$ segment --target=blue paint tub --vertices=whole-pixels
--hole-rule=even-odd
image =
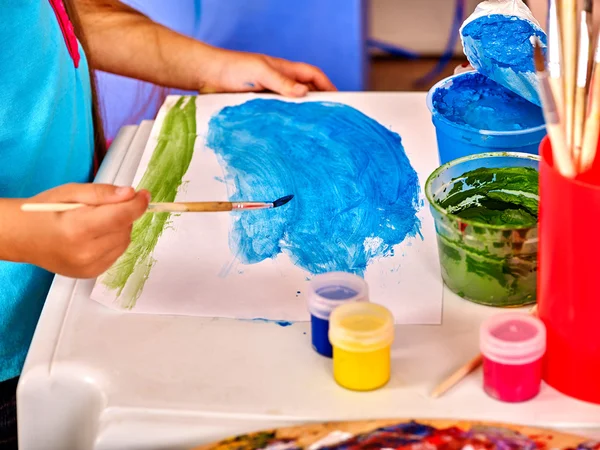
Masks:
[[[427,105],[431,113],[436,132],[440,165],[462,157],[489,152],[516,152],[537,154],[540,143],[546,134],[546,129],[541,108],[476,71],[469,71],[452,76],[440,81],[429,90],[427,97]]]
[[[332,311],[339,306],[351,302],[365,302],[369,301],[368,292],[368,286],[364,279],[356,275],[343,272],[331,272],[315,276],[311,281],[307,298],[309,311],[311,315],[311,339],[314,350],[321,355],[332,358],[333,350],[329,338],[329,318]]]

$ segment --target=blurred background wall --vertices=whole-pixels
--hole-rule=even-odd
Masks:
[[[321,67],[340,90],[352,91],[369,90],[425,90],[442,77],[451,74],[455,66],[464,61],[458,37],[458,27],[477,5],[477,0],[304,0],[297,2],[284,0],[123,0],[128,4],[168,27],[216,46],[237,50],[252,51],[307,62]],[[108,138],[112,138],[122,125],[154,117],[166,94],[179,92],[100,72],[98,79]]]

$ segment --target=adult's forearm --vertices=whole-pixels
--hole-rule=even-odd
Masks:
[[[108,72],[148,81],[158,85],[193,90],[201,88],[200,74],[207,70],[211,55],[216,51],[214,48],[177,33],[154,22],[146,16],[116,0],[75,0],[88,45],[89,56],[95,68]]]

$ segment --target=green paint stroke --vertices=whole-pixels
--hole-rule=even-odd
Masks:
[[[138,190],[145,189],[152,193],[152,202],[173,202],[182,183],[192,158],[196,136],[196,109],[194,97],[181,97],[166,115],[158,137],[158,142],[145,172],[137,188]],[[131,243],[127,250],[107,272],[102,281],[110,290],[115,290],[123,308],[132,309],[138,300],[155,261],[152,256],[155,247],[164,230],[169,224],[170,213],[148,213],[134,223]]]

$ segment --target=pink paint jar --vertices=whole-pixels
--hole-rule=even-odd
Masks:
[[[484,389],[487,394],[496,399],[506,402],[522,402],[533,398],[539,393],[542,379],[542,362],[546,347],[546,330],[543,322],[531,315],[522,313],[508,313],[491,317],[480,326],[480,347],[483,358]]]

